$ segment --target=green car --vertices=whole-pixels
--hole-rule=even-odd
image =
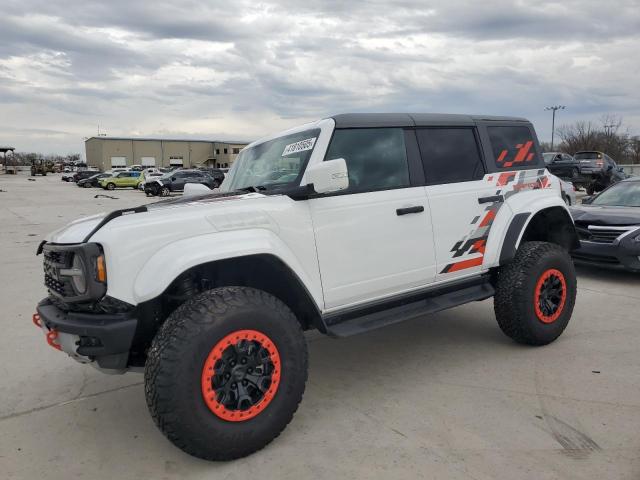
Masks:
[[[112,176],[103,178],[98,181],[101,187],[108,190],[112,190],[116,188],[124,188],[128,187],[136,189],[141,181],[141,172],[137,171],[127,171],[123,172],[119,172]]]

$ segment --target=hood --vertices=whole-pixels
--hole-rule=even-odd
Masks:
[[[214,203],[223,203],[227,201],[239,201],[266,197],[261,193],[227,192],[221,193],[213,192],[201,195],[176,198],[150,204],[133,209],[128,209],[107,213],[105,212],[91,216],[78,219],[51,233],[45,237],[45,241],[51,243],[64,244],[81,243],[98,225],[106,216],[112,216],[110,220],[133,217],[139,220],[137,213],[156,212],[163,209],[204,207]]]
[[[611,206],[581,205],[583,206],[573,207],[569,209],[576,224],[583,225],[623,226],[630,225],[640,225],[640,207],[619,207]]]
[[[82,242],[85,237],[95,228],[106,215],[106,211],[102,213],[81,218],[72,222],[61,228],[45,236],[45,241],[51,243],[63,244],[78,243]]]

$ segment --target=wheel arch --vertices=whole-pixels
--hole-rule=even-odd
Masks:
[[[530,241],[542,241],[557,244],[569,251],[579,247],[579,239],[572,219],[566,207],[558,205],[544,208],[534,212],[521,212],[514,215],[508,227],[499,257],[499,264],[503,265],[513,259],[517,250],[522,243]]]

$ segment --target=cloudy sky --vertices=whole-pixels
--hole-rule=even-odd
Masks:
[[[597,121],[603,114],[619,114],[632,132],[640,135],[640,0],[486,1],[445,0],[357,1],[329,0],[233,1],[87,0],[0,0],[0,144],[10,144],[22,151],[58,152],[84,151],[83,138],[97,134],[97,129],[116,136],[160,136],[249,140],[309,120],[345,111],[408,111],[523,115],[534,121],[542,141],[550,138],[550,114],[543,111],[545,105],[564,104],[568,109],[560,114],[560,123],[581,119]]]

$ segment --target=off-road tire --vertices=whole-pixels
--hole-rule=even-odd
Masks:
[[[152,343],[145,366],[145,395],[149,410],[156,424],[172,443],[190,455],[204,459],[222,461],[243,457],[261,449],[277,437],[291,420],[302,398],[307,377],[308,357],[306,344],[300,324],[289,308],[277,298],[263,291],[244,287],[225,287],[207,291],[196,296],[176,309],[162,326]],[[214,346],[229,334],[244,330],[258,331],[268,336],[278,350],[281,369],[278,387],[269,404],[255,416],[243,421],[227,421],[214,414],[203,397],[201,380],[205,364]]]
[[[535,241],[522,244],[518,249],[514,259],[499,269],[494,300],[494,310],[498,324],[503,332],[518,343],[530,345],[545,345],[552,342],[561,335],[570,320],[575,303],[577,283],[574,265],[567,251],[555,244]],[[536,312],[537,292],[537,285],[542,276],[552,269],[558,270],[563,275],[565,283],[564,302],[558,317],[549,323],[542,321]]]

